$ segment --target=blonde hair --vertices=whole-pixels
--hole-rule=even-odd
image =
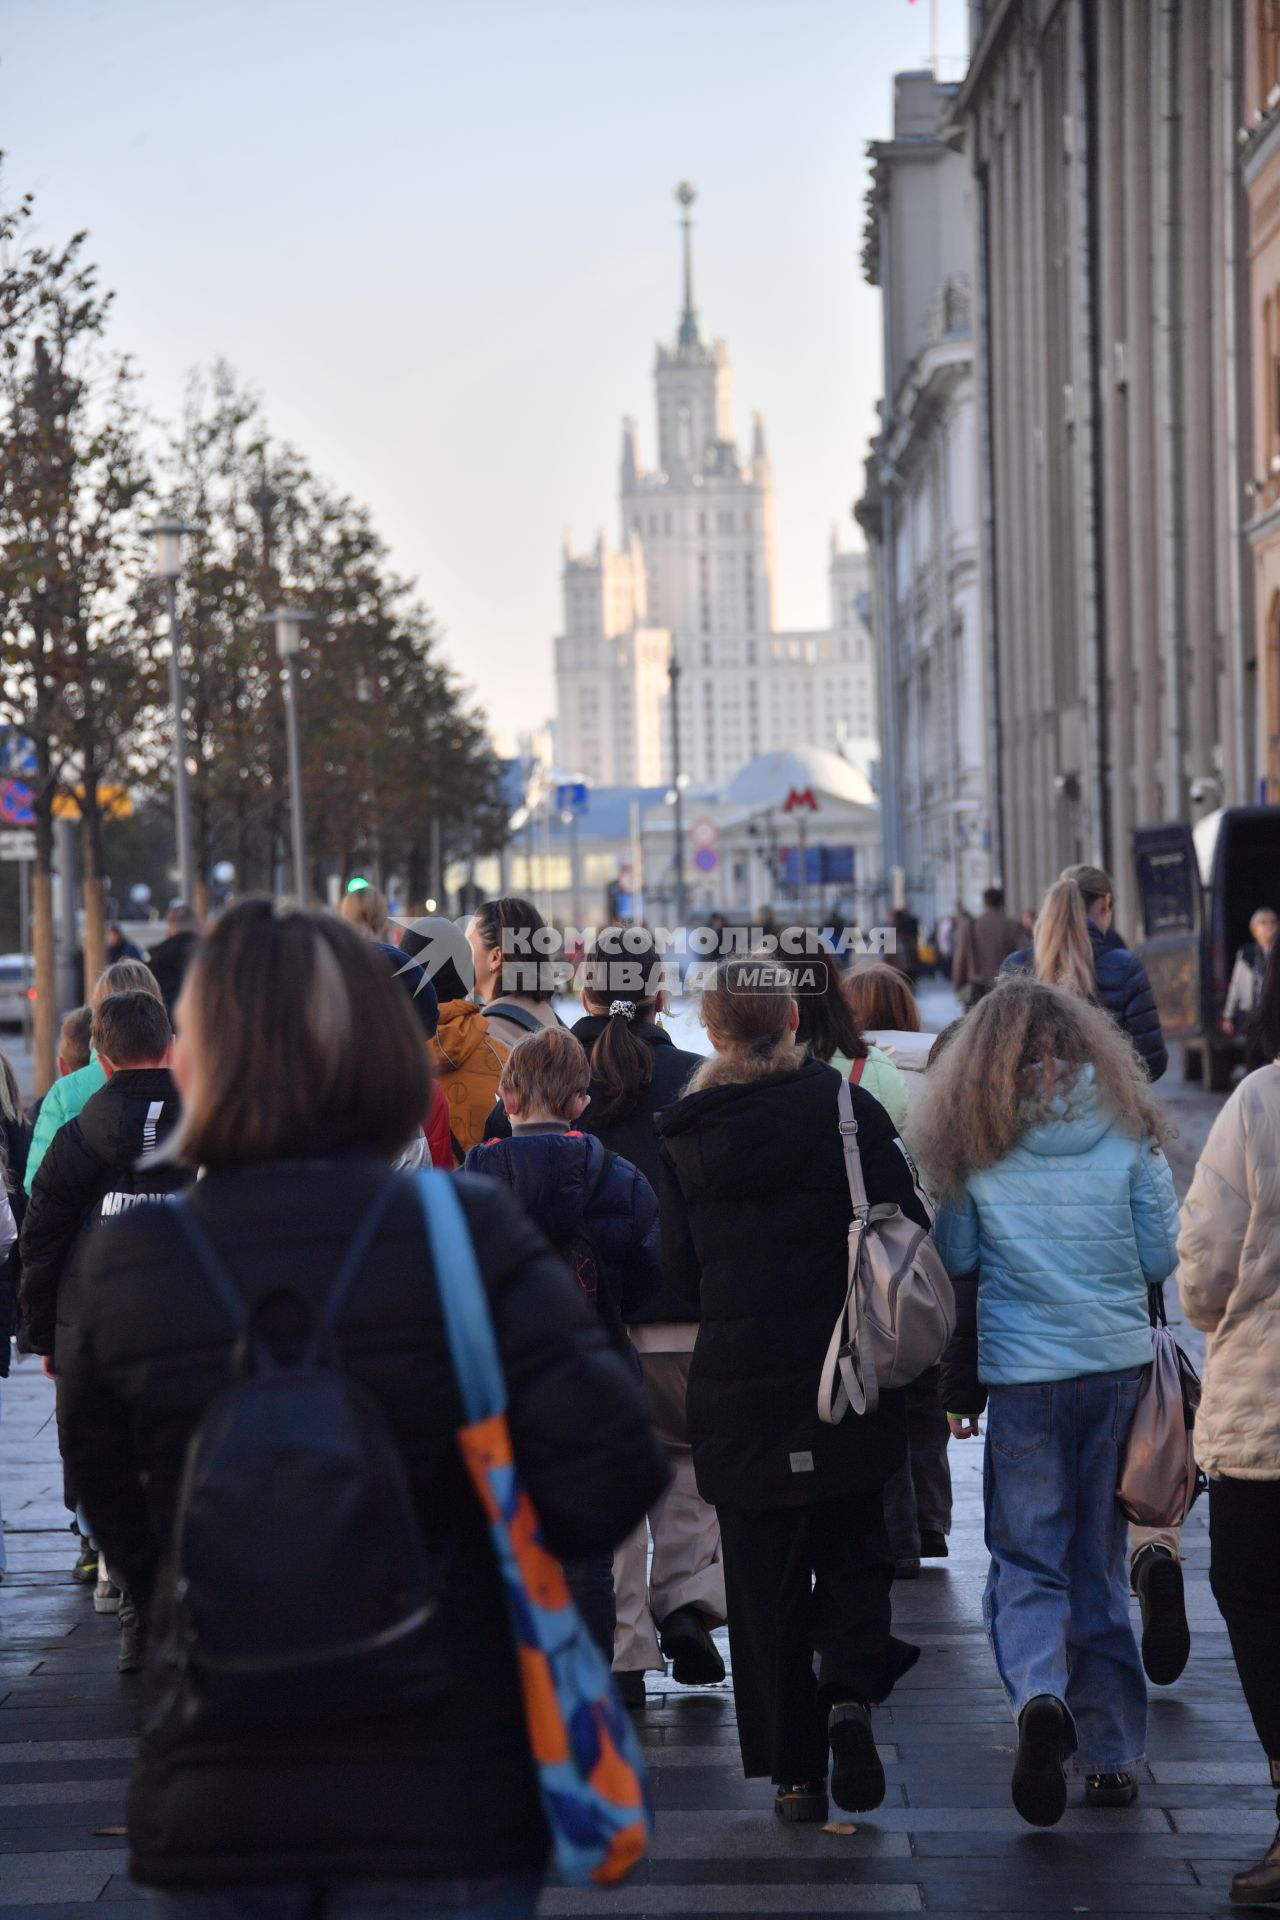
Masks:
[[[1064,868],[1059,880],[1076,882],[1084,898],[1086,911],[1098,900],[1114,895],[1114,883],[1107,871],[1088,863],[1078,863]]]
[[[1091,999],[1096,991],[1096,974],[1084,892],[1075,879],[1063,877],[1048,890],[1035,923],[1034,938],[1034,976],[1038,980],[1084,999]]]
[[[366,886],[344,895],[339,910],[342,918],[373,939],[385,942],[389,927],[389,908],[386,896],[376,887]]]
[[[105,999],[115,994],[134,991],[146,992],[158,1000],[164,999],[159,984],[149,967],[142,961],[126,959],[108,965],[98,977],[93,989],[90,1005],[95,1014]]]
[[[999,1164],[1029,1129],[1046,1120],[1071,1115],[1082,1068],[1090,1066],[1101,1103],[1123,1134],[1161,1144],[1173,1131],[1152,1093],[1145,1070],[1122,1030],[1105,1013],[1079,997],[1022,975],[1005,978],[958,1024],[943,1053],[932,1058],[921,1092],[913,1099],[909,1141],[926,1172],[932,1191],[955,1196],[972,1172]]]
[[[698,1091],[715,1085],[744,1084],[777,1072],[795,1070],[801,1058],[793,1039],[791,1012],[794,1001],[794,975],[773,955],[761,951],[723,958],[701,996],[701,1018],[717,1049],[695,1073],[688,1091]]]
[[[499,1082],[500,1095],[512,1095],[522,1111],[538,1105],[557,1118],[569,1119],[574,1101],[588,1093],[591,1069],[586,1049],[574,1035],[564,1028],[549,1026],[534,1034],[527,1035],[513,1046],[503,1065]]]

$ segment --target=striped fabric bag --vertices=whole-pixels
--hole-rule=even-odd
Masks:
[[[528,1732],[559,1873],[567,1882],[615,1885],[644,1854],[651,1829],[652,1812],[643,1757],[628,1715],[618,1699],[607,1663],[574,1609],[560,1564],[541,1541],[539,1522],[514,1461],[507,1418],[505,1385],[489,1310],[460,1201],[449,1175],[426,1170],[415,1174],[449,1345],[468,1421],[458,1434],[460,1452],[489,1521],[516,1644]]]

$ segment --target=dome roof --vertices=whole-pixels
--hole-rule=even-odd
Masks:
[[[870,807],[876,804],[875,796],[866,775],[838,754],[813,746],[759,755],[738,772],[724,795],[726,804],[760,808],[783,808],[790,794],[812,791],[848,805]]]

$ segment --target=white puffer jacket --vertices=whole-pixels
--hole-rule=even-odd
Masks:
[[[1180,1217],[1178,1284],[1186,1317],[1209,1335],[1201,1401],[1195,1428],[1197,1458],[1209,1476],[1259,1480],[1280,1480],[1280,1064],[1259,1070],[1244,1080],[1217,1117],[1202,1154]]]

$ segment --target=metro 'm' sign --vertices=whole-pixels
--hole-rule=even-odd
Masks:
[[[789,813],[803,809],[815,812],[819,810],[817,801],[812,788],[798,789],[792,788],[789,792],[782,810]]]

